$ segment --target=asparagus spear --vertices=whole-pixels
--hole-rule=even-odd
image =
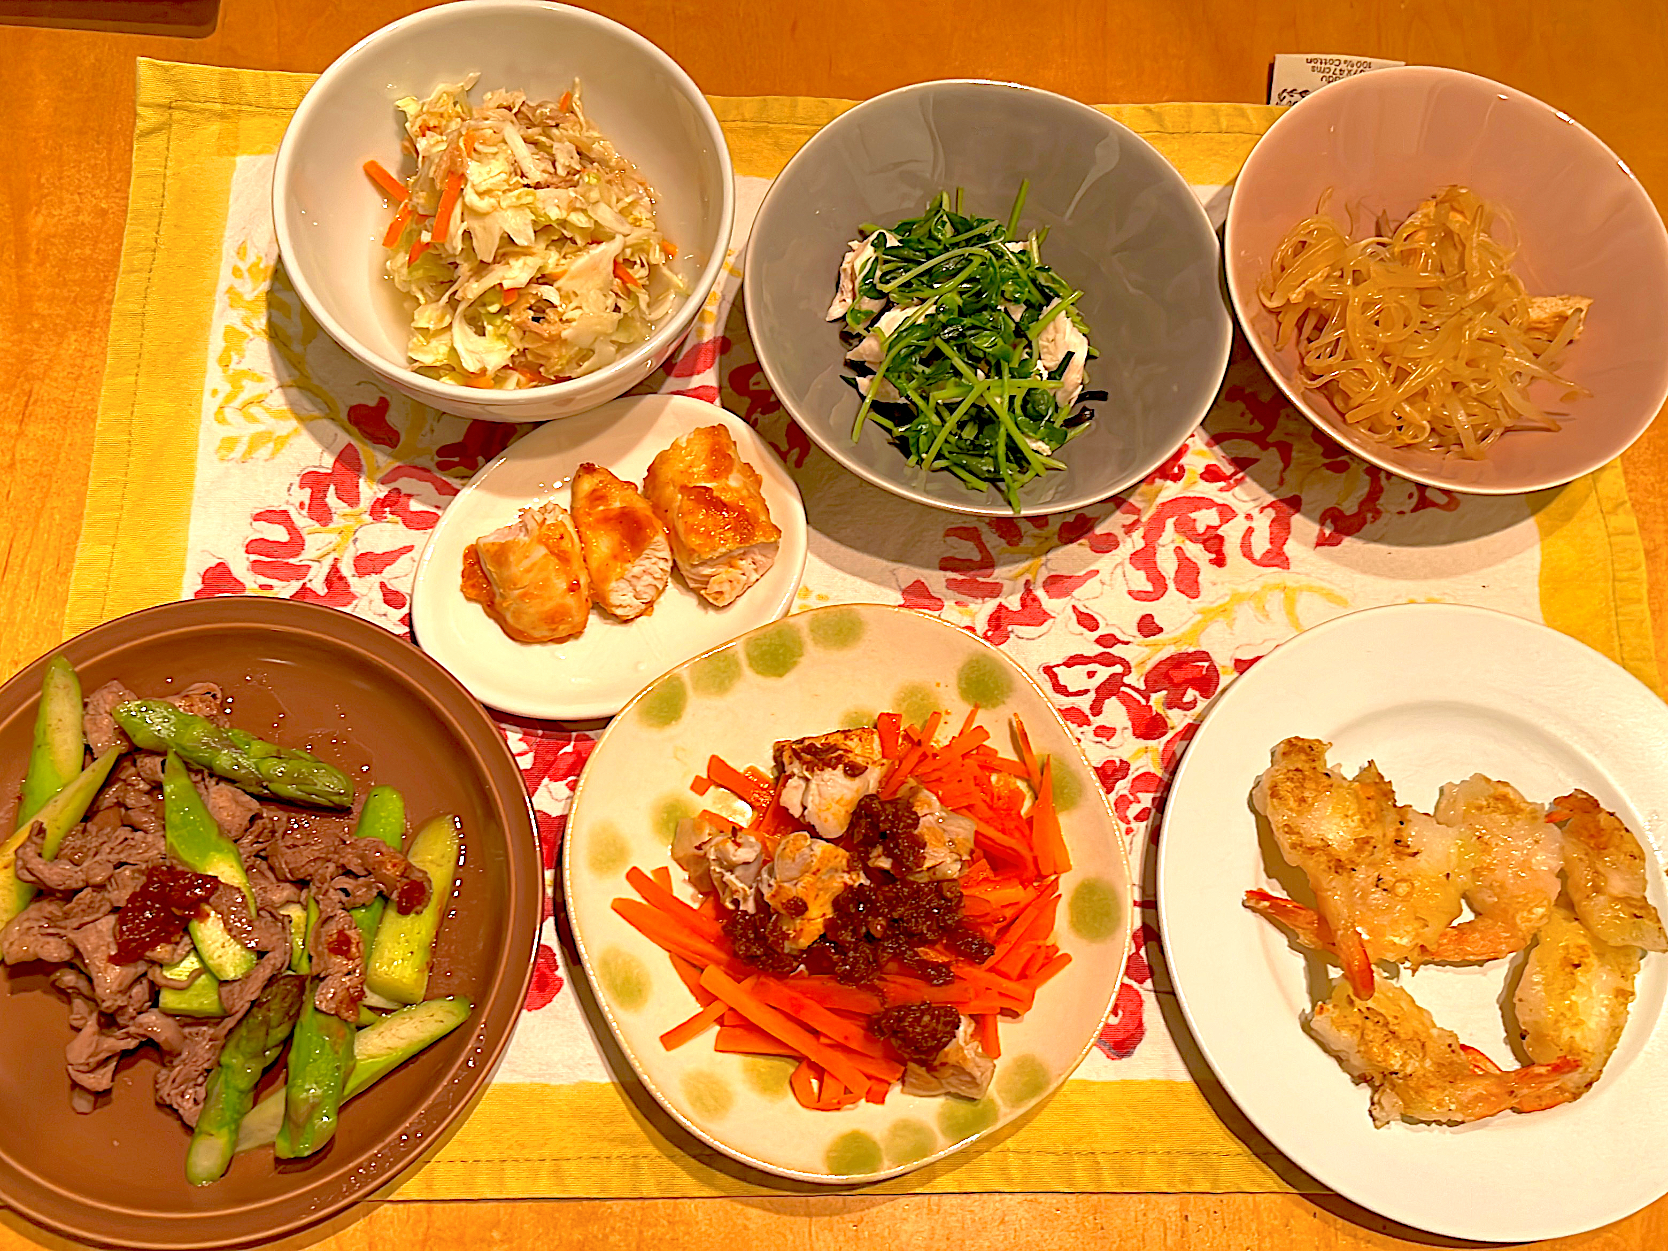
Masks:
[[[137,746],[154,751],[175,750],[188,762],[230,780],[246,791],[303,804],[343,809],[352,807],[354,784],[344,772],[298,749],[283,748],[257,739],[242,731],[225,729],[161,700],[135,700],[116,706],[112,716]]]
[[[240,1126],[254,1103],[253,1093],[261,1075],[295,1025],[304,993],[302,978],[286,975],[275,979],[264,988],[242,1020],[230,1031],[223,1043],[218,1066],[209,1076],[203,1106],[187,1153],[186,1174],[189,1183],[200,1186],[214,1182],[223,1175],[233,1156]]]
[[[344,1103],[464,1022],[473,1010],[469,1000],[453,998],[410,1005],[357,1032],[354,1038],[355,1065],[341,1095]],[[285,1118],[285,1091],[281,1088],[270,1093],[244,1118],[235,1147],[238,1153],[275,1142]]]
[[[405,808],[403,798],[398,790],[389,786],[377,785],[368,792],[354,832],[356,837],[377,839],[396,851],[402,850],[405,834]],[[348,910],[361,930],[366,952],[370,951],[385,905],[384,897],[378,895],[365,904]]]
[[[162,1011],[173,1015],[196,1017],[218,1017],[226,1015],[219,994],[219,981],[204,965],[200,954],[193,948],[179,961],[162,969],[162,974],[171,980],[183,981],[194,978],[185,989],[161,988],[158,997],[158,1006]]]
[[[433,945],[441,914],[447,906],[454,887],[461,840],[459,823],[454,816],[444,815],[429,821],[416,835],[407,858],[427,873],[433,886],[426,906],[406,916],[390,909],[383,914],[367,964],[366,989],[385,999],[412,1005],[424,999]]]
[[[318,1010],[313,1000],[317,979],[307,984],[307,1002],[303,1005],[291,1045],[285,1100],[285,1120],[276,1138],[275,1153],[280,1158],[301,1158],[325,1147],[334,1133],[345,1084],[354,1063],[354,1027],[338,1017]]]
[[[36,813],[32,821],[24,822],[0,847],[0,927],[7,923],[27,906],[36,891],[32,885],[19,881],[15,874],[15,859],[18,848],[25,842],[34,823],[39,822],[45,826],[44,855],[49,858],[55,854],[64,837],[82,818],[104,782],[120,753],[112,748],[92,763]]]
[[[163,794],[166,844],[172,858],[195,872],[211,875],[243,891],[252,917],[258,909],[237,845],[224,834],[213,820],[178,754],[169,750],[163,770]],[[222,981],[243,977],[256,963],[256,955],[230,934],[219,914],[206,909],[201,916],[188,922],[188,929],[205,966]]]
[[[80,682],[72,665],[63,655],[52,657],[46,667],[34,730],[33,745],[22,789],[18,822],[25,825],[83,769],[85,745],[82,720],[83,708]]]
[[[289,922],[291,951],[288,972],[306,975],[310,972],[311,962],[307,946],[308,935],[317,919],[317,904],[309,898],[305,906],[299,903],[286,904],[278,910]]]

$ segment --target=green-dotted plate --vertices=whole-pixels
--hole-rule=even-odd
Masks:
[[[1023,1113],[1063,1083],[1091,1047],[1120,980],[1132,916],[1127,860],[1113,818],[1076,741],[1033,681],[1007,656],[960,629],[919,613],[877,604],[818,608],[762,627],[667,673],[627,705],[601,738],[580,781],[566,835],[563,881],[576,945],[608,1024],[648,1090],[689,1132],[742,1162],[786,1177],[829,1184],[872,1181],[906,1172],[967,1145]],[[669,855],[677,822],[699,808],[687,785],[715,753],[736,765],[770,767],[772,742],[868,723],[888,709],[917,724],[940,708],[956,726],[974,703],[998,747],[1008,748],[1010,714],[1020,713],[1037,750],[1053,755],[1056,798],[1074,867],[1062,880],[1063,905],[1055,940],[1073,961],[1039,992],[1032,1012],[1001,1029],[1002,1054],[989,1093],[981,1100],[907,1097],[895,1088],[883,1106],[866,1103],[835,1113],[803,1109],[789,1093],[790,1060],[714,1052],[712,1031],[669,1053],[658,1036],[698,1010],[665,954],[610,909],[613,898],[634,895],[624,878],[628,867],[671,866],[681,895],[695,897]]]

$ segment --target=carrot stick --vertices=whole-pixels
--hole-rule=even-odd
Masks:
[[[998,1026],[998,1016],[994,1014],[980,1014],[976,1019],[978,1027],[978,1033],[981,1049],[991,1058],[999,1058],[1001,1054]]]
[[[1012,726],[1020,754],[1020,758],[1027,770],[1026,777],[1032,784],[1034,788],[1040,788],[1040,770],[1027,733],[1019,717],[1016,713],[1012,718]]]
[[[613,273],[616,279],[624,286],[631,289],[639,288],[642,284],[631,272],[626,266],[616,259],[613,263]]]
[[[798,1103],[810,1110],[821,1110],[819,1093],[817,1087],[817,1077],[820,1070],[807,1058],[797,1066],[790,1078],[790,1086]]]
[[[673,883],[668,866],[661,865],[652,870],[650,874],[651,878],[667,892],[673,892]]]
[[[667,886],[663,886],[634,865],[626,874],[626,880],[647,902],[679,924],[687,926],[698,936],[715,944],[723,932],[721,927],[715,922],[701,915],[696,908],[677,898]]]
[[[753,989],[760,1000],[789,1014],[830,1040],[854,1051],[874,1057],[883,1056],[883,1047],[879,1040],[870,1035],[859,1025],[842,1019],[828,1009],[792,989],[786,982],[762,977]]]
[[[1036,973],[1026,978],[1023,985],[1033,993],[1068,965],[1072,958],[1070,953],[1061,951],[1056,955]]]
[[[402,182],[373,159],[365,162],[363,166],[364,172],[396,203],[403,203],[409,199],[409,191]]]
[[[559,112],[566,112],[570,109],[573,97],[573,93],[570,89],[563,94],[558,103],[558,108]]]
[[[660,1040],[666,1050],[672,1050],[695,1038],[720,1018],[726,1009],[722,1002],[715,999],[685,1021],[662,1034]]]
[[[785,981],[790,988],[832,1011],[852,1013],[865,1016],[879,1012],[884,1006],[884,1001],[878,993],[868,988],[845,985],[831,978],[808,975],[797,975]]]
[[[717,785],[730,791],[747,803],[757,814],[766,810],[774,799],[774,790],[714,755],[708,761],[707,776]]]
[[[413,264],[428,250],[432,247],[432,243],[428,240],[419,237],[413,244],[408,253],[408,266]]]
[[[797,1050],[751,1025],[726,1025],[721,1020],[714,1044],[715,1051],[730,1053],[795,1056],[801,1055]]]
[[[612,903],[613,910],[651,941],[669,952],[679,955],[702,967],[715,965],[721,968],[744,967],[714,944],[691,932],[665,913],[645,903],[627,898],[616,898]]]
[[[401,204],[383,237],[383,247],[392,249],[398,242],[412,217],[414,210],[410,202],[406,200]]]
[[[891,1088],[889,1084],[872,1080],[864,1097],[866,1101],[878,1105],[884,1103]]]
[[[898,713],[889,712],[878,715],[875,725],[880,738],[882,755],[887,759],[895,759],[898,754],[901,730],[901,717]]]
[[[967,734],[973,727],[980,709],[975,703],[969,710],[956,736],[958,738]]]
[[[1033,832],[1033,842],[1037,849],[1038,866],[1041,872],[1055,876],[1067,872],[1071,866],[1070,856],[1064,842],[1060,824],[1055,808],[1052,787],[1052,758],[1048,756],[1042,760],[1040,782],[1037,797],[1029,814]]]
[[[703,1007],[715,1001],[715,997],[700,984],[701,967],[675,953],[668,952],[668,956],[680,979],[696,1000],[698,1004]]]
[[[759,1028],[796,1048],[799,1052],[829,1071],[839,1074],[843,1082],[853,1088],[867,1088],[862,1070],[854,1061],[868,1057],[854,1057],[836,1045],[825,1043],[747,990],[716,966],[709,966],[702,974],[702,984]]]
[[[690,784],[690,789],[698,796],[705,796],[714,784],[703,775],[697,774]]]
[[[452,214],[460,198],[465,182],[464,175],[459,171],[450,176],[441,196],[431,232],[432,239],[439,243],[444,243],[448,237]]]

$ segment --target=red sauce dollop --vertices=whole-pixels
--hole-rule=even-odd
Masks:
[[[201,914],[208,899],[220,885],[218,878],[165,865],[148,868],[141,886],[132,893],[118,915],[112,960],[117,964],[129,964],[137,961],[153,948],[178,941],[189,922]]]

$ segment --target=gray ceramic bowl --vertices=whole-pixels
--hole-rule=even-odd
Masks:
[[[1091,427],[1059,453],[1068,468],[1029,483],[1020,494],[1022,516],[1059,511],[1098,501],[1140,481],[1167,459],[1201,420],[1217,391],[1227,362],[1232,324],[1220,288],[1218,242],[1206,216],[1178,172],[1140,136],[1088,106],[1037,89],[980,80],[915,84],[872,99],[843,114],[811,139],[776,180],[758,213],[747,255],[744,289],[748,326],[767,379],[800,425],[830,456],[877,486],[924,504],[965,513],[1005,516],[1012,510],[996,491],[972,492],[948,472],[927,473],[912,466],[872,423],[855,445],[850,436],[859,400],[845,381],[839,324],[825,321],[841,258],[863,222],[887,225],[918,214],[940,190],[962,188],[967,212],[1005,218],[1021,179],[1031,180],[1020,229],[1049,228],[1042,260],[1085,293],[1079,304],[1100,357],[1090,363],[1086,388],[1108,392]]]

